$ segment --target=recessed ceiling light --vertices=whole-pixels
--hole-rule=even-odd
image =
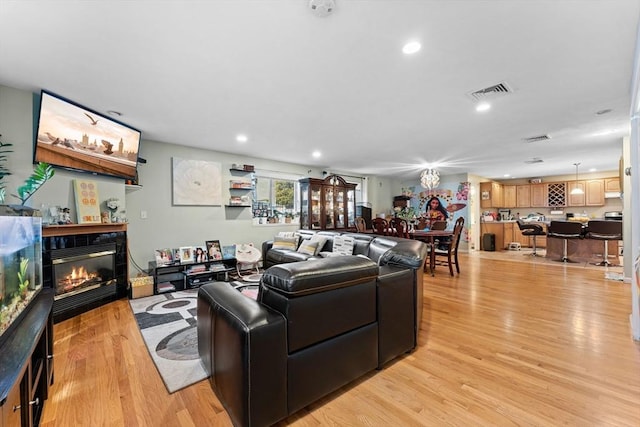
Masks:
[[[236,136],[236,141],[242,143],[244,143],[248,141],[248,137],[247,136],[243,134],[240,134]]]
[[[591,168],[590,167],[589,172],[595,172],[598,170],[595,168]]]
[[[508,178],[506,177],[510,177],[510,174],[504,174],[503,177]]]
[[[316,150],[312,152],[312,156],[315,158],[320,158],[321,156],[321,152]]]
[[[479,112],[483,112],[488,111],[491,107],[492,106],[488,103],[484,102],[480,103],[476,106],[476,111]]]
[[[402,49],[403,53],[408,55],[417,53],[421,48],[421,44],[416,41],[412,41],[405,44]]]

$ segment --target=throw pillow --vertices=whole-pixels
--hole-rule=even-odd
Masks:
[[[319,235],[314,235],[308,240],[311,242],[317,242],[317,247],[316,251],[314,255],[318,255],[318,254],[323,248],[328,239],[328,237]]]
[[[342,255],[352,255],[355,243],[355,239],[353,237],[345,236],[335,236],[333,242],[333,252]]]
[[[285,237],[275,236],[272,248],[275,249],[289,249],[295,251],[297,247],[297,243],[298,241],[297,237]]]
[[[297,252],[313,256],[314,255],[316,255],[316,253],[318,246],[318,242],[313,242],[309,240],[304,240],[300,245],[298,249],[297,248]]]

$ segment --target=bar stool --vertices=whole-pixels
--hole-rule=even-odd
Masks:
[[[546,235],[546,234],[541,225],[537,224],[532,224],[526,223],[522,220],[518,218],[517,223],[519,228],[523,236],[533,236],[533,252],[529,255],[534,256],[538,256],[537,251],[536,236],[542,235]]]
[[[576,262],[569,259],[567,252],[568,239],[573,239],[582,238],[582,224],[578,222],[566,221],[551,221],[549,226],[547,236],[553,238],[559,238],[564,240],[563,245],[563,254],[562,258],[554,261],[570,263]]]
[[[604,240],[604,249],[602,262],[596,263],[592,263],[593,265],[604,266],[618,266],[619,264],[612,263],[608,261],[608,240],[622,240],[622,221],[612,220],[592,220],[594,221],[589,221],[587,231],[586,237],[591,239]]]

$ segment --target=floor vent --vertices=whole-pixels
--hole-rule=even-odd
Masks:
[[[483,89],[478,90],[468,93],[468,96],[475,100],[483,100],[505,95],[513,93],[513,91],[506,82],[502,82]]]

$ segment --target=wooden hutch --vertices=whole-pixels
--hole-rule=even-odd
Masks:
[[[356,184],[347,183],[342,177],[335,175],[330,175],[324,179],[305,178],[300,180],[301,198],[301,208],[300,223],[302,229],[333,230],[342,230],[355,227],[355,192]]]

